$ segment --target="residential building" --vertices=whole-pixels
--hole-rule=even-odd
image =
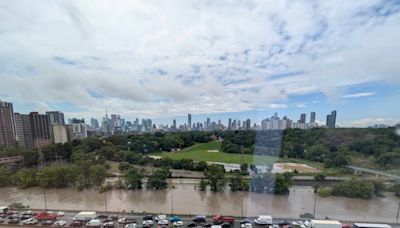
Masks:
[[[186,126],[189,126],[189,129],[192,125],[192,116],[189,112],[188,117],[188,125]]]
[[[16,130],[18,145],[23,148],[32,149],[33,147],[33,138],[31,125],[29,115],[17,113],[14,113],[15,120]]]
[[[335,128],[336,126],[336,117],[337,113],[335,109],[334,111],[332,111],[330,115],[327,115],[326,122],[326,127],[331,128]]]
[[[51,138],[50,126],[48,116],[45,114],[40,114],[37,112],[31,112],[29,115],[30,122],[32,131],[33,142],[33,146],[34,148],[38,148],[51,144],[52,141]]]
[[[310,123],[315,123],[316,116],[316,112],[311,112],[310,119]]]
[[[304,113],[303,112],[300,116],[300,120],[297,122],[304,124],[306,123],[306,114]]]
[[[99,124],[97,119],[93,118],[91,118],[91,128],[94,129],[98,129],[99,128]]]
[[[0,99],[0,147],[5,147],[14,146],[16,143],[17,138],[16,133],[14,114],[13,107],[12,103],[6,102],[2,102]]]
[[[56,123],[51,126],[52,127],[53,135],[53,139],[54,143],[64,143],[68,142],[69,137],[68,136],[68,129],[66,125],[62,124],[61,124]]]
[[[65,124],[64,119],[64,114],[62,112],[58,111],[48,111],[50,112],[46,112],[47,117],[48,115],[50,125],[57,124],[55,123],[60,124]]]

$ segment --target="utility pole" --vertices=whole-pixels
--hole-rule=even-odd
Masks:
[[[399,214],[400,210],[400,201],[399,203],[397,213],[396,219],[396,223],[394,224],[398,225]]]
[[[108,214],[107,205],[107,191],[105,191],[104,194],[104,198],[105,208],[106,214]]]
[[[317,196],[318,190],[318,186],[315,186],[314,194],[314,198],[313,213],[313,219],[315,219],[316,207]]]
[[[242,191],[241,196],[241,216],[243,219],[244,215],[244,206],[243,208],[244,203],[243,202],[244,194]]]
[[[45,205],[45,209],[47,212],[47,201],[46,197],[45,188],[43,188],[43,192]]]
[[[174,207],[173,202],[174,200],[173,195],[173,191],[171,191],[171,213],[173,216],[174,213],[174,209],[173,211]]]

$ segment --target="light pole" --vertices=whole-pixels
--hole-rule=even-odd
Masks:
[[[400,201],[399,203],[397,213],[396,219],[396,223],[394,224],[398,225],[399,214],[400,210]]]
[[[317,196],[318,190],[318,186],[316,185],[314,189],[314,198],[313,213],[313,219],[315,219],[316,207]]]
[[[174,213],[174,207],[173,203],[174,199],[173,196],[173,191],[171,191],[171,215],[175,214]]]
[[[244,194],[242,191],[241,196],[241,216],[243,219],[244,213],[244,206],[243,208],[244,203],[243,202]]]
[[[45,205],[45,209],[47,212],[47,201],[46,197],[45,188],[43,188],[43,193]]]
[[[108,214],[107,205],[107,191],[105,191],[104,194],[104,201],[106,214]]]

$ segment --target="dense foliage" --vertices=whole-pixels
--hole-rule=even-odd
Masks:
[[[250,190],[255,192],[262,193],[286,194],[289,193],[289,188],[291,187],[292,183],[291,178],[291,174],[289,173],[277,174],[267,173],[263,173],[265,174],[256,175],[252,177],[250,184]]]
[[[375,196],[383,196],[383,191],[385,190],[385,186],[383,182],[377,179],[368,180],[353,178],[352,179],[342,182],[336,184],[331,187],[325,187],[318,189],[318,195],[324,197],[330,196],[331,195],[348,197],[353,198],[369,199]]]

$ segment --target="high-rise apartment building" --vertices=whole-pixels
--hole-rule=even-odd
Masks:
[[[336,117],[337,113],[335,109],[334,111],[332,111],[330,115],[327,115],[326,124],[327,127],[330,128],[335,128],[336,126]]]
[[[33,138],[31,125],[29,115],[16,113],[14,115],[15,119],[16,131],[17,135],[18,145],[23,148],[32,149],[33,147]]]
[[[0,99],[0,146],[4,146],[6,147],[15,145],[17,140],[14,115],[12,103],[6,102],[2,102]]]
[[[48,111],[50,112],[46,112],[47,117],[48,115],[50,125],[57,124],[65,124],[64,118],[64,114],[62,112],[58,111]]]
[[[299,124],[300,123],[301,123],[305,124],[306,122],[306,114],[304,113],[303,112],[300,116]]]
[[[53,139],[54,143],[64,143],[68,142],[69,137],[68,136],[68,128],[66,125],[62,124],[61,124],[56,123],[51,126],[52,127],[53,135]]]
[[[310,119],[310,123],[315,123],[316,116],[316,112],[311,112]]]
[[[251,127],[251,121],[252,120],[248,119],[246,121],[246,130],[249,130]]]
[[[39,148],[43,146],[51,144],[51,139],[50,126],[48,116],[44,114],[40,114],[37,112],[31,112],[29,115],[30,122],[32,131],[33,143],[33,147],[35,148]]]
[[[177,129],[176,126],[176,119],[174,119],[173,122],[173,129]]]
[[[99,124],[97,119],[93,118],[91,118],[91,128],[94,129],[98,129],[99,128]]]

